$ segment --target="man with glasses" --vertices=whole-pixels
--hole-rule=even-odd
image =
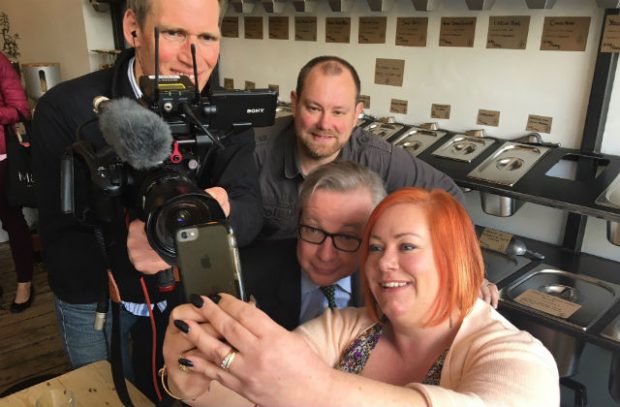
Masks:
[[[126,242],[127,232],[124,215],[107,224],[109,266],[105,261],[93,229],[60,211],[60,164],[64,153],[76,139],[76,131],[80,130],[80,136],[98,148],[105,144],[92,109],[93,98],[102,95],[112,99],[123,97],[134,99],[143,97],[138,82],[143,75],[154,75],[156,50],[155,27],[159,28],[159,74],[164,75],[186,75],[206,94],[208,80],[217,62],[220,46],[220,7],[217,0],[128,0],[123,22],[123,31],[126,42],[132,47],[121,54],[112,68],[95,72],[55,86],[40,99],[34,119],[34,132],[32,141],[33,159],[39,205],[39,228],[44,250],[44,260],[55,302],[61,335],[72,368],[109,357],[110,320],[108,316],[104,331],[93,329],[96,305],[106,284],[105,272],[108,267],[112,269],[123,303],[120,319],[125,355],[129,341],[128,336],[130,328],[134,344],[132,356],[140,369],[135,376],[139,387],[153,397],[149,390],[151,379],[150,346],[152,339],[144,291],[148,292],[161,342],[167,321],[165,297],[158,289],[156,273],[169,267],[165,264],[147,273],[142,287],[140,276],[128,258]],[[254,136],[251,130],[222,139],[225,148],[213,151],[203,171],[204,177],[197,183],[216,198],[232,223],[239,245],[247,244],[253,240],[262,226],[262,214],[256,168],[253,160]],[[88,172],[77,170],[75,191],[77,204],[88,202]],[[197,79],[193,76],[192,45],[196,51]],[[143,224],[137,222],[134,227],[143,229]]]

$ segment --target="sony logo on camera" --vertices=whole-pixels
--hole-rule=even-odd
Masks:
[[[265,112],[265,108],[249,108],[245,111],[249,114],[260,114],[264,112]]]

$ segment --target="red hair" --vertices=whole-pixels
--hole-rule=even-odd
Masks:
[[[398,204],[406,204],[418,206],[426,213],[434,256],[434,263],[439,275],[440,290],[430,313],[423,326],[437,325],[450,317],[454,310],[459,309],[459,321],[460,323],[473,306],[477,298],[484,276],[484,264],[479,244],[474,227],[464,207],[451,195],[444,190],[436,189],[430,191],[420,188],[409,187],[400,189],[386,197],[373,211],[365,228],[361,250],[361,270],[365,270],[368,254],[369,237],[376,223],[386,210]],[[379,320],[378,305],[370,290],[366,272],[362,272],[362,284],[367,310],[372,318]]]

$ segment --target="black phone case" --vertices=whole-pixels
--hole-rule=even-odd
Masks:
[[[227,224],[220,222],[211,222],[206,224],[184,228],[177,231],[176,238],[178,264],[186,300],[192,293],[202,295],[210,295],[224,292],[246,301],[242,280],[238,251],[234,234]]]

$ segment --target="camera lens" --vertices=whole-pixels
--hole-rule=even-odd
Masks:
[[[203,192],[199,193],[180,195],[167,201],[154,212],[147,221],[147,235],[151,244],[162,257],[171,264],[174,264],[176,256],[175,239],[176,233],[180,228],[184,227],[197,225],[224,218],[225,217],[218,203],[210,196]],[[185,239],[188,236],[180,236]]]
[[[176,221],[179,227],[180,226],[186,226],[190,221],[191,223],[191,216],[190,212],[186,209],[180,209],[177,214],[176,217]]]

